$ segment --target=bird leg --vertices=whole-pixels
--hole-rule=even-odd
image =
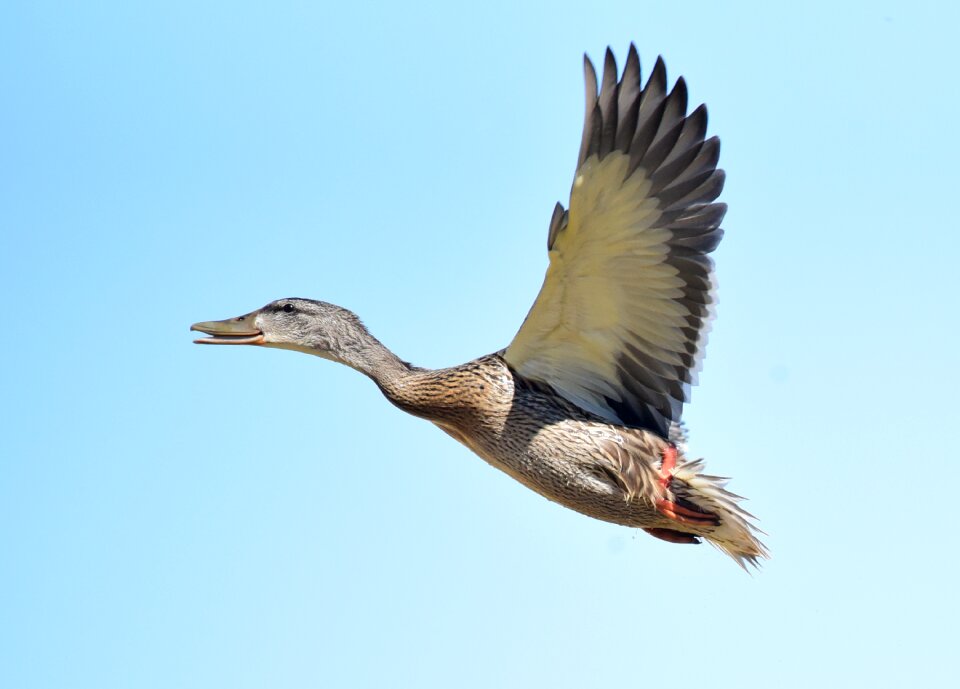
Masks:
[[[660,513],[669,518],[685,524],[700,526],[714,526],[719,524],[719,518],[714,514],[704,511],[691,502],[683,500],[678,502],[672,495],[670,487],[673,480],[678,456],[676,445],[669,443],[662,452],[659,483],[663,493],[666,497],[655,500],[654,506]],[[656,537],[673,542],[692,542],[688,540],[672,540],[678,532],[672,532],[668,529],[656,529],[647,531]],[[671,533],[653,533],[653,531],[662,531]]]
[[[644,528],[643,530],[652,536],[665,541],[673,543],[688,544],[698,544],[702,541],[698,537],[692,534],[665,528]]]

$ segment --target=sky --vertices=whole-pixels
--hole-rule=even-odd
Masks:
[[[941,2],[800,3],[474,3],[470,8],[415,3],[11,2],[0,7],[0,281],[5,331],[0,348],[0,681],[4,688],[489,687],[689,686],[734,687],[916,686],[955,679],[958,562],[954,489],[960,479],[954,433],[960,419],[955,274],[958,90],[957,7]],[[774,557],[751,577],[713,548],[673,545],[560,508],[498,472],[428,423],[399,413],[363,376],[330,362],[288,351],[193,346],[190,323],[239,315],[283,296],[313,297],[350,307],[395,352],[421,366],[450,366],[501,348],[511,340],[539,289],[546,263],[545,239],[553,204],[567,199],[580,140],[583,52],[599,60],[608,44],[622,61],[634,40],[645,72],[662,53],[671,81],[684,74],[692,103],[708,103],[711,133],[722,137],[726,237],[716,253],[721,300],[700,379],[685,413],[693,453],[749,500]]]

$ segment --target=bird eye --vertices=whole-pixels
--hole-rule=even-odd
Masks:
[[[293,305],[288,303],[283,306],[282,309],[285,313],[291,313],[295,310],[294,309]]]

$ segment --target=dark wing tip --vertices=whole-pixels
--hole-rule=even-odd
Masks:
[[[555,205],[549,226],[547,246],[548,251],[552,249],[557,236],[565,227],[567,219],[567,215],[563,206],[559,202]]]
[[[604,59],[604,82],[606,83],[608,79],[608,75],[611,75],[613,80],[615,81],[618,73],[616,60],[612,50],[609,46],[606,49]]]
[[[585,52],[584,57],[585,105],[584,124],[580,150],[577,166],[578,168],[589,155],[594,131],[599,130],[600,124],[596,106],[598,100],[597,77],[595,69],[589,57]]]
[[[659,84],[661,92],[666,90],[667,78],[666,66],[664,61],[662,55],[658,55],[653,69],[647,83],[647,89],[653,84]]]
[[[595,68],[587,53],[584,53],[583,57],[584,63],[584,74],[587,90],[588,101],[591,95],[595,98],[597,94],[597,77]]]

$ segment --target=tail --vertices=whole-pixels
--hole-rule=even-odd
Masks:
[[[758,568],[760,558],[769,559],[769,552],[757,536],[763,533],[753,522],[757,519],[737,504],[744,499],[725,489],[728,479],[703,474],[704,463],[701,458],[679,464],[674,472],[671,489],[678,499],[691,502],[703,511],[716,515],[719,519],[719,524],[699,534],[706,538],[710,543],[731,557],[746,571],[748,565]]]

